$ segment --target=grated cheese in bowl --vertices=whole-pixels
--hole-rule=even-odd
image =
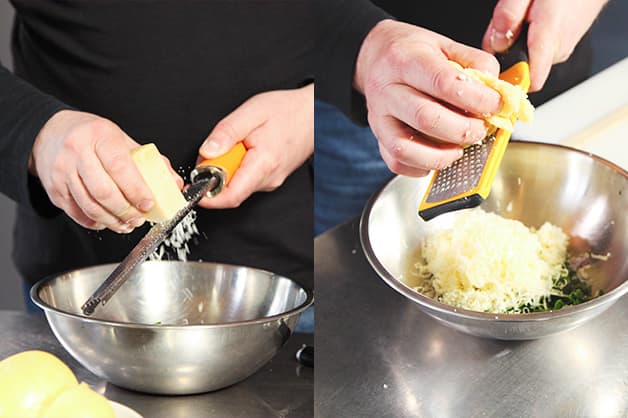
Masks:
[[[550,223],[545,223],[538,230],[530,229],[519,221],[507,219],[495,214],[476,209],[460,212],[452,228],[436,232],[426,238],[422,244],[420,260],[416,264],[413,273],[418,279],[418,285],[414,289],[441,302],[457,307],[481,312],[502,313],[522,313],[522,307],[536,307],[544,304],[549,297],[556,292],[555,284],[565,273],[568,237],[560,228]]]

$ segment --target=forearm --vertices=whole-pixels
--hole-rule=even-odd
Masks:
[[[19,203],[30,204],[31,200],[29,189],[28,163],[34,141],[41,128],[52,115],[59,111],[70,107],[56,99],[40,91],[12,74],[5,68],[0,66],[0,192],[6,195]]]

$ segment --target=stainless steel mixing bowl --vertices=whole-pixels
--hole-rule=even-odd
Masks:
[[[453,328],[476,336],[513,340],[538,338],[571,329],[603,312],[628,291],[628,173],[623,169],[593,155],[573,149],[556,145],[525,142],[512,142],[508,147],[488,199],[480,207],[537,228],[547,221],[559,226],[571,237],[569,250],[577,254],[589,249],[597,254],[611,254],[607,261],[598,263],[589,271],[593,290],[603,289],[605,294],[586,303],[552,312],[525,314],[490,314],[455,308],[420,294],[410,287],[409,271],[412,267],[420,241],[435,231],[450,226],[459,212],[444,214],[428,222],[421,221],[417,213],[418,204],[427,187],[428,178],[419,179],[397,176],[371,198],[362,215],[360,227],[361,242],[368,261],[383,280],[394,289],[417,304],[427,314]]]
[[[67,351],[91,372],[119,386],[139,391],[162,394],[190,394],[216,390],[245,379],[271,359],[283,345],[294,330],[300,314],[314,301],[312,294],[291,280],[262,270],[222,264],[187,262],[154,261],[143,263],[104,307],[100,305],[92,317],[84,317],[80,307],[114,268],[113,264],[81,269],[40,281],[31,290],[31,299],[44,310],[52,331]]]

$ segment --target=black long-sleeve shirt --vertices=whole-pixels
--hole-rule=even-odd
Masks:
[[[52,206],[38,180],[28,176],[27,162],[34,139],[46,120],[58,110],[70,107],[109,118],[140,143],[155,142],[162,153],[169,157],[174,168],[188,174],[193,167],[200,145],[217,122],[251,96],[264,91],[300,87],[312,81],[312,51],[315,43],[313,15],[308,1],[193,1],[171,0],[144,2],[122,0],[90,1],[71,0],[55,1],[13,0],[16,13],[12,44],[15,75],[0,69],[0,190],[18,202],[13,255],[19,272],[30,282],[60,271],[109,262],[119,262],[147,230],[146,226],[128,235],[119,235],[108,230],[96,232],[83,228]],[[312,221],[312,172],[308,162],[292,174],[278,190],[268,193],[255,193],[238,208],[226,210],[198,210],[197,226],[202,235],[191,246],[190,258],[253,266],[293,277],[311,288],[313,264]]]

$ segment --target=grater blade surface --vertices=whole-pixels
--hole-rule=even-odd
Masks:
[[[474,188],[478,185],[495,140],[495,135],[491,134],[484,138],[480,143],[472,145],[464,149],[462,157],[446,168],[439,170],[436,174],[429,193],[425,202],[434,202],[443,201],[454,197]]]

